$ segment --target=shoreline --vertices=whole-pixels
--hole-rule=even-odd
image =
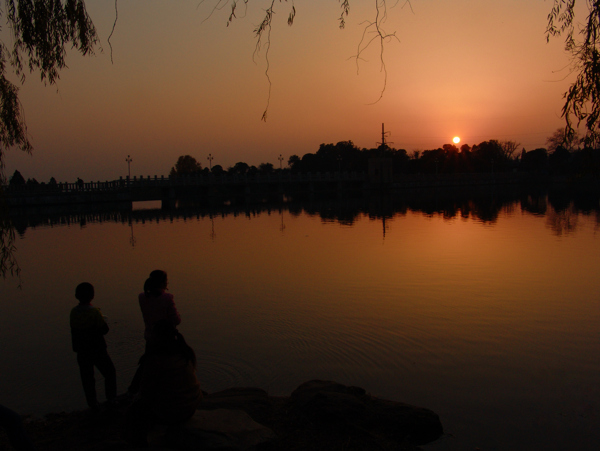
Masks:
[[[304,450],[331,451],[336,449],[372,451],[391,448],[403,451],[415,451],[420,446],[438,439],[444,433],[438,415],[427,409],[373,397],[358,387],[348,387],[335,382],[314,380],[303,383],[288,397],[275,397],[258,388],[234,388],[211,394],[206,394],[194,417],[182,426],[172,429],[156,425],[149,435],[150,448],[181,450],[212,449]],[[140,448],[131,445],[123,438],[126,434],[125,419],[133,398],[121,394],[113,407],[104,403],[99,411],[88,410],[48,414],[42,419],[25,417],[24,424],[26,431],[38,450],[56,451],[63,450],[93,451],[110,450],[132,451]],[[0,449],[11,449],[5,431],[0,431]]]

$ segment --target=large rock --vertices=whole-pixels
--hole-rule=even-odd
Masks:
[[[216,409],[214,410],[198,410],[192,418],[179,428],[170,429],[166,437],[166,441],[170,446],[183,451],[195,451],[200,449],[209,450],[244,450],[251,449],[262,443],[272,440],[275,436],[272,430],[256,422],[245,412],[241,410]]]
[[[217,392],[205,395],[199,408],[202,410],[225,409],[242,410],[246,412],[256,420],[261,421],[269,414],[272,408],[270,399],[266,391],[256,388],[232,388]]]
[[[430,410],[402,403],[385,400],[368,395],[363,389],[356,387],[348,387],[338,383],[330,381],[313,380],[300,385],[291,395],[292,406],[325,428],[359,429],[380,436],[385,436],[398,442],[407,441],[416,445],[423,445],[439,438],[444,432],[438,415]]]

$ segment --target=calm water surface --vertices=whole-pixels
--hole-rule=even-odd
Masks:
[[[68,314],[75,304],[74,289],[79,282],[90,281],[96,288],[95,303],[109,319],[108,349],[118,370],[119,391],[126,390],[144,346],[143,325],[136,297],[150,271],[159,268],[168,271],[170,288],[183,319],[180,329],[199,356],[199,379],[208,393],[233,386],[259,386],[274,395],[287,395],[303,381],[319,378],[360,386],[375,395],[430,408],[440,415],[447,436],[426,449],[469,449],[498,450],[563,449],[596,450],[600,444],[600,216],[597,210],[585,213],[569,209],[557,212],[549,206],[534,214],[517,203],[507,203],[488,221],[468,209],[426,213],[408,208],[381,216],[365,212],[338,216],[334,208],[315,211],[278,209],[239,214],[203,215],[156,220],[160,212],[138,215],[132,223],[110,221],[30,227],[17,239],[18,257],[23,273],[21,291],[11,279],[0,281],[0,341],[0,403],[26,414],[85,408],[75,355],[71,350]]]

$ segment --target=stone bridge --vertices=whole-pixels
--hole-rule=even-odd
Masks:
[[[214,197],[222,199],[235,196],[247,196],[282,195],[297,192],[363,190],[367,180],[367,174],[342,172],[343,173],[312,173],[300,174],[284,173],[241,175],[222,174],[224,175],[202,174],[175,177],[155,176],[127,177],[112,181],[67,183],[5,187],[5,196],[9,206],[53,205],[61,204],[111,202],[115,203],[158,200],[166,207],[177,199],[184,198],[202,199]]]

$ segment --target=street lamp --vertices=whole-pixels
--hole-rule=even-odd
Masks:
[[[209,153],[208,157],[207,158],[208,162],[209,160],[209,170],[213,171],[212,170],[212,162],[213,158],[212,154]]]
[[[130,165],[132,161],[132,159],[129,154],[126,159],[126,161],[128,164],[128,178],[132,178],[131,177]]]
[[[280,171],[282,168],[282,162],[284,159],[281,154],[280,154],[278,158],[278,159],[280,163]]]

